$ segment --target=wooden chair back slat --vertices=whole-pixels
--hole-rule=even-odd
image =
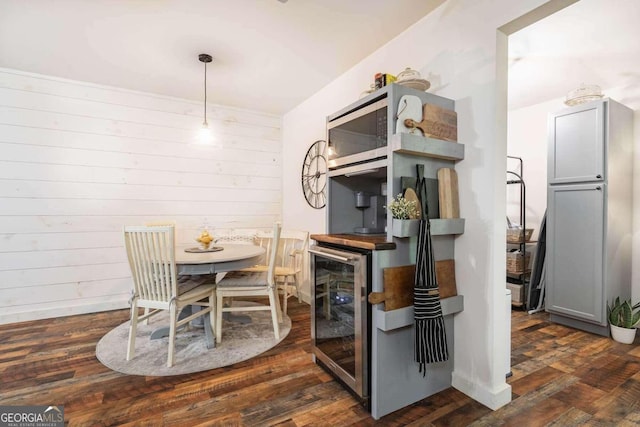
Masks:
[[[171,299],[177,295],[177,284],[175,264],[174,231],[174,226],[155,226],[151,227],[141,226],[126,226],[125,231],[125,241],[133,278],[135,292],[141,299],[169,303]]]

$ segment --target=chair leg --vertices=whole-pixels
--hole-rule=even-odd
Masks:
[[[216,295],[216,307],[215,314],[216,318],[215,325],[215,331],[216,341],[218,344],[221,343],[222,331],[222,326],[223,318],[222,320],[223,310],[223,303],[224,297],[221,295]]]
[[[137,302],[134,298],[131,303],[131,311],[129,333],[129,338],[126,359],[127,361],[131,360],[134,356],[135,350],[135,342],[137,331],[138,315],[138,311]]]
[[[293,281],[296,291],[296,293],[298,300],[299,303],[302,303],[302,301],[299,286],[298,274],[296,274],[292,277],[294,278],[294,283]]]
[[[271,307],[272,319],[274,330],[274,335],[276,340],[280,340],[279,327],[279,321],[278,319],[281,314],[279,311],[279,298],[275,287],[270,289],[268,294]]]
[[[276,311],[277,315],[278,323],[282,323],[283,321],[282,309],[280,303],[279,298],[279,294],[278,290],[277,285],[273,285],[275,286],[268,292],[269,296],[270,297],[271,297],[272,292],[275,297],[275,303]],[[273,307],[274,300],[273,302],[270,298],[270,300],[270,305]]]
[[[170,322],[169,345],[167,363],[167,367],[172,367],[174,363],[175,338],[176,335],[177,309],[175,304],[171,304],[170,309]]]
[[[215,334],[216,328],[216,312],[217,314],[216,305],[216,295],[214,290],[211,295],[209,297],[209,305],[211,310],[209,314],[211,329]]]
[[[291,295],[290,290],[290,283],[295,288],[297,297],[300,304],[302,301],[298,284],[297,274],[293,274],[295,275],[285,277],[285,300],[286,302]],[[287,304],[285,301],[283,311],[285,315],[287,312]],[[289,278],[293,278],[291,282],[289,282]]]
[[[287,307],[289,294],[288,293],[289,290],[288,285],[288,277],[287,275],[284,279],[283,290],[283,304],[282,309],[283,315],[287,315]]]

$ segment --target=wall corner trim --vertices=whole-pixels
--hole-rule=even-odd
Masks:
[[[460,374],[454,371],[452,374],[452,387],[460,391],[475,400],[493,410],[496,410],[507,404],[511,401],[511,386],[506,382],[493,389],[486,388],[485,386],[460,375]]]

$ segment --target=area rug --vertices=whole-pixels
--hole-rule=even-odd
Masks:
[[[131,375],[154,376],[162,376],[179,375],[213,369],[234,364],[254,357],[274,347],[288,335],[291,329],[291,320],[283,314],[283,321],[280,325],[280,340],[275,340],[270,311],[253,311],[251,312],[238,312],[223,320],[223,340],[210,350],[206,348],[204,329],[191,326],[181,329],[176,335],[175,360],[174,365],[170,368],[166,366],[168,351],[168,338],[149,340],[151,333],[158,328],[168,324],[168,313],[160,313],[150,319],[149,325],[139,324],[136,339],[135,357],[130,361],[126,361],[126,354],[128,338],[129,322],[123,323],[105,335],[97,344],[96,355],[99,361],[112,370]],[[234,301],[234,306],[259,305],[251,302]]]

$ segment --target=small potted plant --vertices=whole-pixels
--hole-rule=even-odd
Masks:
[[[392,216],[392,234],[397,237],[407,237],[417,234],[419,227],[419,212],[417,202],[418,201],[405,199],[402,194],[398,194],[389,204],[388,208]]]
[[[610,325],[612,338],[619,343],[629,344],[633,343],[636,333],[636,327],[640,322],[640,302],[632,306],[630,300],[621,301],[618,296],[611,304],[607,303],[607,314]]]

